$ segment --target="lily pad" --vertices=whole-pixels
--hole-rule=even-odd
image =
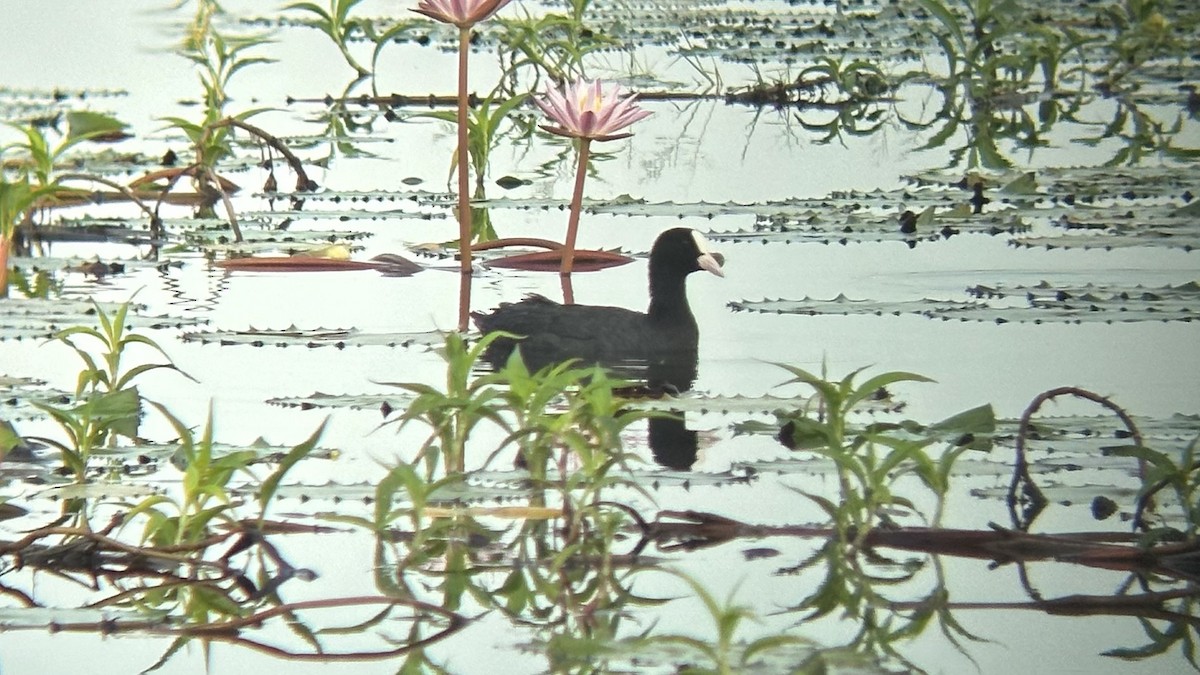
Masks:
[[[1061,285],[1042,282],[1035,286],[972,286],[967,293],[983,300],[962,302],[930,299],[891,301],[856,300],[840,295],[828,301],[806,297],[799,300],[773,299],[735,301],[728,304],[733,311],[809,315],[894,315],[913,314],[941,320],[1050,323],[1071,323],[1159,321],[1193,321],[1200,311],[1200,285],[1194,282],[1164,287],[1123,286],[1116,284]],[[1024,293],[1028,304],[1024,306],[998,305],[988,301]]]
[[[306,329],[292,326],[284,329],[257,329],[252,327],[245,330],[220,330],[189,332],[181,336],[184,341],[206,344],[290,347],[299,346],[312,348],[333,346],[337,348],[371,346],[434,348],[444,344],[444,334],[438,331],[414,332],[371,333],[354,328],[336,329],[318,328]]]
[[[88,301],[59,298],[51,300],[11,298],[0,304],[0,341],[16,339],[49,339],[58,331],[74,325],[92,325],[96,322],[94,306]],[[137,313],[142,308],[134,307],[126,316],[127,327],[145,329],[157,329],[180,328],[205,324],[205,319],[191,317],[147,316]],[[112,303],[99,303],[105,312],[111,315],[119,306]]]
[[[33,404],[68,405],[76,398],[71,393],[47,387],[45,382],[38,379],[0,375],[0,419],[11,421],[39,417],[44,414]]]
[[[315,392],[307,396],[299,397],[283,397],[268,399],[267,403],[276,406],[306,410],[315,409],[380,410],[385,417],[393,411],[406,407],[413,398],[400,392],[385,394],[329,394]]]

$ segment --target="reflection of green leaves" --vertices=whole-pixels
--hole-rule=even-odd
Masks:
[[[746,621],[755,619],[755,613],[750,607],[733,603],[733,597],[737,591],[736,584],[725,602],[718,601],[706,587],[683,572],[664,570],[682,580],[700,601],[715,630],[715,638],[709,639],[680,635],[652,635],[627,641],[623,646],[638,652],[665,645],[685,649],[685,655],[672,658],[676,663],[690,663],[687,672],[699,672],[692,661],[697,655],[708,663],[714,673],[754,672],[753,666],[769,656],[771,652],[810,646],[810,642],[802,637],[783,634],[764,637],[745,643],[737,641],[738,630]]]
[[[308,13],[314,17],[314,25],[332,40],[341,53],[347,64],[354,68],[359,77],[369,75],[370,71],[359,64],[349,51],[349,40],[357,25],[350,17],[350,12],[363,0],[329,0],[329,8],[322,7],[314,2],[294,2],[284,7],[284,11],[291,10]]]
[[[1193,618],[1196,613],[1196,598],[1190,597],[1177,600],[1178,607],[1167,610],[1175,617],[1164,628],[1145,618],[1137,617],[1139,626],[1150,641],[1141,647],[1129,648],[1116,648],[1103,651],[1103,655],[1130,661],[1139,661],[1164,654],[1177,644],[1182,655],[1194,669],[1200,669],[1200,665],[1196,660],[1196,642],[1195,627]]]
[[[591,0],[571,0],[567,5],[571,14],[540,13],[536,16],[529,13],[517,17],[499,16],[492,21],[501,28],[498,37],[507,55],[506,75],[515,79],[522,69],[531,68],[539,75],[544,74],[557,82],[567,81],[583,74],[585,57],[605,49],[626,47],[626,43],[612,34],[616,26],[608,25],[603,31],[585,24],[585,16],[590,19],[600,8]]]

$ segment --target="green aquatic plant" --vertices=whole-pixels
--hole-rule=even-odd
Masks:
[[[845,541],[861,546],[871,530],[893,509],[916,510],[911,501],[893,490],[893,484],[901,475],[912,474],[939,498],[949,489],[949,474],[955,460],[968,449],[985,447],[996,422],[990,405],[974,408],[927,427],[911,423],[874,423],[858,428],[851,423],[851,416],[859,405],[877,396],[887,387],[900,382],[932,382],[928,377],[901,371],[882,373],[856,385],[855,378],[865,369],[858,369],[838,381],[824,379],[795,366],[776,363],[794,376],[784,384],[803,384],[814,388],[816,395],[805,408],[786,415],[780,439],[790,448],[818,453],[833,460],[838,474],[840,490],[836,500],[814,495],[805,495],[821,507]],[[942,442],[950,446],[939,456],[934,456],[929,449]]]
[[[252,450],[237,451],[218,456],[213,451],[213,417],[211,404],[202,434],[197,438],[193,431],[161,404],[151,403],[170,423],[177,434],[178,449],[172,461],[183,473],[179,495],[156,494],[141,500],[124,517],[125,522],[133,522],[140,517],[145,519],[142,543],[158,547],[196,544],[216,534],[214,523],[223,523],[233,529],[241,529],[234,510],[238,504],[229,495],[230,482],[236,474],[243,473],[252,478],[250,467],[260,456]],[[324,429],[324,422],[307,440],[295,446],[283,457],[278,466],[260,485],[256,495],[261,507],[258,522],[260,527],[281,482],[289,470],[312,452]]]
[[[528,470],[535,487],[553,490],[562,510],[564,537],[570,542],[595,525],[602,512],[603,496],[607,489],[619,484],[629,484],[625,478],[628,472],[614,475],[614,468],[629,468],[636,456],[624,450],[621,433],[635,422],[664,413],[634,409],[616,392],[627,383],[610,378],[599,366],[583,368],[572,362],[550,365],[532,373],[527,369],[518,351],[514,351],[505,366],[496,373],[496,380],[505,387],[503,395],[505,415],[514,417],[509,424],[510,434],[497,452],[515,443],[518,452],[517,464]]]
[[[514,18],[498,17],[501,67],[506,77],[514,86],[527,72],[532,71],[532,81],[535,86],[542,75],[559,84],[584,76],[584,61],[590,55],[608,50],[624,48],[621,41],[586,23],[585,18],[593,0],[568,0],[568,13],[545,12],[535,16],[528,12]]]
[[[311,15],[315,26],[333,41],[348,65],[355,70],[360,78],[370,75],[371,71],[359,64],[350,52],[349,41],[355,31],[360,29],[358,23],[350,15],[353,10],[363,0],[328,0],[328,6],[324,7],[314,2],[295,2],[285,6],[283,11],[296,11]]]
[[[129,511],[125,518],[128,523],[145,516],[146,521],[143,533],[143,542],[156,546],[165,546],[196,543],[212,534],[214,521],[231,525],[234,519],[231,513],[233,505],[226,488],[235,473],[245,471],[256,455],[250,451],[241,451],[218,457],[213,456],[213,422],[211,406],[201,437],[197,439],[189,428],[160,404],[154,403],[159,412],[167,418],[178,435],[179,449],[173,459],[183,472],[181,497],[176,498],[165,495],[153,495],[141,501]]]
[[[668,569],[658,570],[664,571],[683,581],[700,602],[715,631],[715,637],[708,639],[672,634],[657,635],[651,634],[628,640],[625,646],[637,652],[658,646],[667,646],[682,650],[684,654],[671,657],[674,662],[688,664],[681,672],[729,675],[734,673],[755,672],[760,660],[774,652],[781,650],[795,650],[811,646],[811,642],[799,636],[785,634],[769,635],[745,643],[737,638],[744,623],[758,620],[754,609],[734,602],[737,591],[736,584],[725,601],[718,600],[707,587],[684,572]],[[703,662],[703,667],[694,662],[697,657]]]
[[[1200,437],[1196,437],[1187,445],[1177,461],[1165,453],[1138,445],[1105,449],[1107,454],[1137,458],[1146,468],[1137,497],[1137,522],[1145,526],[1143,517],[1153,501],[1155,495],[1168,488],[1174,493],[1179,503],[1183,525],[1182,529],[1163,527],[1151,531],[1152,539],[1195,539],[1200,521],[1200,458],[1197,454]]]
[[[535,480],[546,481],[556,449],[563,449],[563,456],[557,461],[562,465],[569,454],[581,462],[579,469],[596,476],[609,459],[620,459],[620,432],[630,424],[653,413],[627,409],[627,402],[614,393],[625,383],[612,379],[599,367],[581,367],[571,361],[545,367],[535,372],[529,371],[517,350],[497,375],[495,380],[505,386],[503,397],[506,412],[513,414],[511,433],[505,444],[516,443],[522,462]],[[596,453],[610,453],[608,457]]]
[[[1100,10],[1098,20],[1106,23],[1108,27],[1115,31],[1115,36],[1104,44],[1112,54],[1107,62],[1097,72],[1104,77],[1097,87],[1106,92],[1114,92],[1127,77],[1141,68],[1148,62],[1156,58],[1173,57],[1182,59],[1190,48],[1183,36],[1194,32],[1200,19],[1194,12],[1191,16],[1177,17],[1174,21],[1168,17],[1172,8],[1161,0],[1123,0],[1107,4]]]
[[[80,481],[84,480],[89,459],[94,451],[115,441],[116,437],[137,439],[140,420],[142,398],[134,381],[153,370],[167,369],[191,378],[175,366],[160,346],[152,339],[143,334],[126,330],[126,318],[132,302],[122,303],[111,316],[98,304],[92,301],[99,327],[79,325],[58,331],[51,339],[69,347],[84,364],[77,377],[74,405],[34,404],[58,423],[67,435],[67,442],[41,439],[59,450],[66,468]],[[128,350],[135,345],[140,345],[162,356],[166,362],[141,363],[128,368]]]
[[[0,167],[0,298],[8,298],[9,276],[10,266],[8,262],[16,228],[30,219],[32,210],[39,197],[39,191],[31,183],[27,174],[10,179]],[[0,147],[0,162],[3,157],[3,149]]]
[[[494,91],[488,96],[478,101],[472,108],[467,116],[468,132],[468,155],[471,166],[475,173],[474,195],[482,198],[490,155],[504,135],[501,131],[501,126],[528,98],[528,94],[519,94],[499,101],[495,98],[499,93]],[[458,117],[456,111],[435,111],[426,113],[420,113],[414,117],[427,117],[454,123]],[[473,223],[472,237],[470,241],[485,241],[496,238],[494,233]],[[451,160],[450,175],[454,175],[459,160],[457,155]]]
[[[228,89],[235,75],[248,66],[271,63],[273,59],[251,53],[270,41],[267,36],[260,34],[233,35],[223,32],[219,25],[226,13],[214,0],[199,0],[191,22],[185,27],[185,36],[178,48],[179,53],[194,65],[204,92],[202,113],[198,121],[175,116],[163,118],[167,123],[181,132],[190,140],[195,157],[189,165],[172,173],[170,180],[161,192],[165,195],[182,176],[190,174],[202,198],[201,214],[209,215],[216,200],[223,199],[237,238],[241,238],[227,193],[228,189],[216,171],[218,162],[234,153],[230,126],[219,124],[229,116],[243,122],[263,109],[251,109],[230,116],[226,110],[230,97]]]
[[[71,111],[66,114],[66,130],[56,144],[48,138],[43,126],[18,126],[9,122],[9,126],[21,133],[22,139],[6,146],[5,150],[16,150],[19,154],[10,162],[18,167],[20,172],[29,176],[33,185],[39,189],[64,189],[57,175],[68,151],[83,142],[107,138],[118,138],[124,134],[126,125],[110,115],[88,111]]]
[[[9,268],[8,261],[18,227],[35,225],[35,214],[40,209],[54,206],[81,192],[64,184],[67,179],[85,177],[77,174],[62,174],[60,166],[70,148],[86,141],[122,135],[126,126],[112,116],[86,111],[73,111],[66,114],[66,130],[55,145],[41,126],[6,124],[20,133],[21,139],[0,147],[0,298],[7,297]]]
[[[220,119],[230,98],[228,89],[235,74],[247,67],[257,64],[272,63],[273,59],[248,53],[270,42],[267,36],[260,34],[233,35],[223,32],[219,25],[226,14],[219,4],[210,0],[200,0],[197,4],[196,11],[179,48],[180,54],[195,65],[204,93],[203,103],[206,119]]]
[[[439,462],[446,475],[465,472],[467,438],[483,420],[489,420],[505,428],[507,424],[501,415],[502,394],[494,375],[472,376],[487,346],[502,335],[490,334],[469,347],[465,338],[457,332],[449,332],[440,352],[447,365],[444,389],[422,383],[387,383],[415,394],[415,398],[403,412],[388,424],[396,424],[399,432],[414,421],[423,422],[431,431],[418,450],[415,460],[424,460],[427,480],[431,480]]]

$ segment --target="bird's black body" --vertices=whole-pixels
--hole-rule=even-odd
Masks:
[[[540,295],[531,295],[516,303],[503,303],[490,313],[472,313],[475,324],[484,333],[503,331],[517,335],[518,339],[499,339],[490,345],[485,357],[493,365],[502,366],[517,347],[530,370],[571,359],[578,359],[585,365],[600,364],[621,370],[625,367],[659,369],[671,367],[666,380],[676,388],[687,389],[694,378],[699,332],[686,295],[686,277],[695,271],[706,270],[722,276],[720,256],[710,253],[703,237],[688,228],[676,228],[660,234],[651,251],[649,265],[649,306],[645,313],[618,307],[560,304]],[[686,378],[686,382],[673,382],[679,378]]]

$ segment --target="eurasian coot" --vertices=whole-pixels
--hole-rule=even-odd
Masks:
[[[687,300],[685,279],[694,271],[704,270],[723,277],[723,257],[710,251],[707,240],[699,232],[686,228],[675,228],[661,233],[652,247],[649,260],[649,307],[645,313],[617,307],[560,304],[540,295],[531,295],[516,303],[503,303],[490,313],[472,313],[475,324],[482,332],[504,331],[521,337],[493,341],[484,357],[495,366],[503,365],[518,345],[528,367],[532,370],[573,358],[578,359],[585,365],[598,364],[609,366],[690,362],[694,369],[698,340],[698,327]],[[687,388],[691,382],[673,384]]]

